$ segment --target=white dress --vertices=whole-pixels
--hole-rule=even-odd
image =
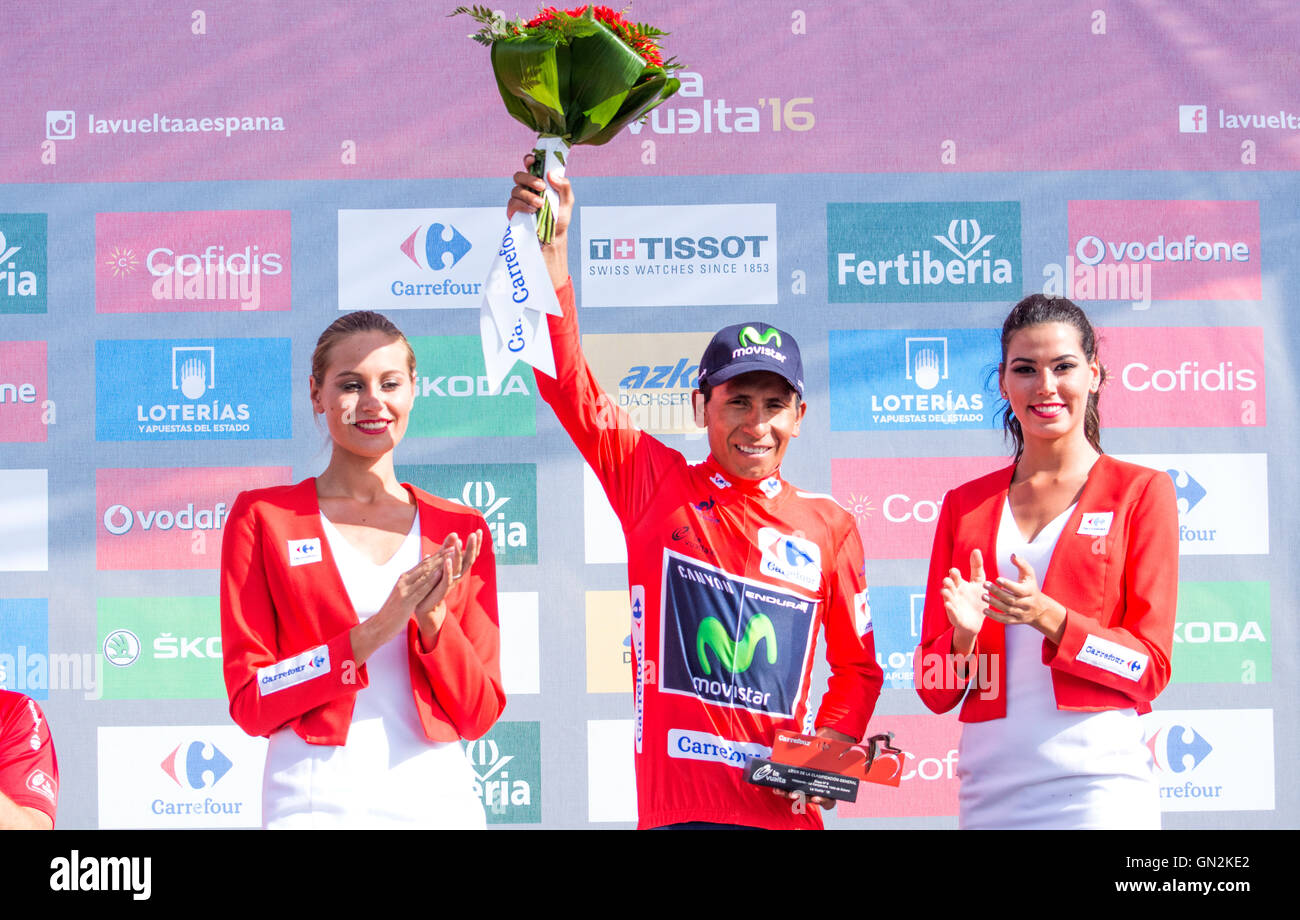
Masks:
[[[345,746],[309,745],[290,728],[281,729],[270,737],[263,784],[263,826],[271,829],[415,827],[453,829],[484,829],[486,817],[474,784],[478,781],[460,742],[431,742],[426,738],[417,715],[411,687],[405,629],[366,660],[369,686],[359,691]],[[352,546],[322,512],[322,525],[350,600],[362,622],[379,611],[400,575],[418,563],[420,556],[419,514],[400,548],[388,562],[378,566]]]
[[[1057,710],[1049,666],[1042,664],[1043,635],[1028,625],[1006,627],[1006,718],[963,724],[958,760],[960,826],[965,829],[1009,828],[1014,829],[1160,829],[1159,794],[1138,716],[1134,709],[1091,712]],[[1002,577],[1018,578],[1018,570],[1010,560],[1012,552],[1032,565],[1040,585],[1044,582],[1054,548],[1074,507],[1070,507],[1027,544],[1014,519],[1008,499],[1003,510],[997,540],[997,565]]]

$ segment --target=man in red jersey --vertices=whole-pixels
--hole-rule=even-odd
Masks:
[[[43,714],[35,702],[23,694],[0,689],[0,829],[52,829],[57,806],[58,772],[52,739]]]
[[[602,392],[580,349],[573,289],[567,266],[567,229],[574,202],[569,182],[553,178],[560,199],[553,241],[542,249],[564,316],[549,318],[557,377],[537,373],[538,388],[598,477],[623,527],[627,544],[632,631],[639,828],[725,825],[770,828],[821,828],[819,809],[745,782],[744,767],[748,759],[769,754],[776,730],[798,730],[856,742],[863,737],[884,677],[875,660],[861,543],[852,517],[829,496],[803,492],[781,479],[780,464],[806,413],[800,353],[791,335],[761,322],[732,325],[716,333],[700,361],[699,388],[692,396],[696,424],[707,431],[710,457],[693,466],[678,452],[633,427],[624,413]],[[831,677],[815,720],[806,705],[817,635],[824,627]],[[508,210],[535,212],[541,203],[542,180],[520,171]]]

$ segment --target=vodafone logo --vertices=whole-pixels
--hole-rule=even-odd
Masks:
[[[167,531],[172,529],[187,530],[212,530],[222,528],[228,509],[226,502],[217,502],[213,508],[201,508],[196,510],[194,502],[190,502],[182,508],[174,510],[164,509],[134,510],[124,504],[119,503],[109,506],[103,515],[102,522],[105,529],[114,536],[123,536],[138,526],[143,531]]]

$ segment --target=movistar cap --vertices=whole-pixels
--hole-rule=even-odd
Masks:
[[[800,351],[793,335],[761,322],[752,322],[725,327],[715,335],[705,350],[700,362],[698,377],[700,383],[714,386],[742,374],[757,371],[767,371],[777,374],[789,382],[802,400],[804,393],[803,372]]]

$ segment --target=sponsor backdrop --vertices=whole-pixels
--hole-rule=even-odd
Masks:
[[[701,349],[714,328],[762,320],[792,331],[803,347],[810,411],[784,471],[801,488],[833,494],[859,521],[885,688],[871,730],[892,730],[912,757],[900,790],[872,790],[828,819],[834,827],[954,827],[959,723],[924,711],[911,686],[930,540],[947,489],[1006,463],[996,382],[997,328],[1011,302],[1036,289],[1073,296],[1097,322],[1110,379],[1100,402],[1107,451],[1168,472],[1178,489],[1181,549],[1173,682],[1146,723],[1169,828],[1289,827],[1300,821],[1300,793],[1273,778],[1298,752],[1295,617],[1300,548],[1289,481],[1299,441],[1293,291],[1300,290],[1300,71],[1300,14],[1284,4],[1203,5],[1156,17],[1100,2],[965,4],[960,31],[934,27],[953,17],[952,4],[748,3],[739,25],[731,3],[638,0],[633,15],[670,30],[669,50],[687,65],[680,94],[606,147],[576,149],[568,161],[581,198],[569,246],[587,350],[600,382],[642,425],[697,460],[708,450],[689,410]],[[0,683],[41,699],[59,748],[62,827],[257,827],[263,744],[230,724],[220,674],[217,579],[222,531],[238,490],[315,475],[328,460],[328,440],[311,416],[306,387],[315,336],[344,309],[382,308],[410,335],[419,363],[418,401],[398,461],[403,478],[483,512],[492,530],[502,594],[502,659],[510,702],[499,725],[467,747],[492,828],[627,827],[634,819],[629,605],[621,534],[607,503],[521,365],[491,394],[477,343],[478,306],[513,173],[534,138],[506,116],[470,22],[445,18],[455,4],[303,2],[287,20],[272,4],[93,1],[18,5],[6,13],[7,102],[0,152]],[[687,662],[667,662],[667,689],[691,680]],[[788,710],[788,687],[772,685],[771,709]],[[796,610],[773,627],[806,635]]]

